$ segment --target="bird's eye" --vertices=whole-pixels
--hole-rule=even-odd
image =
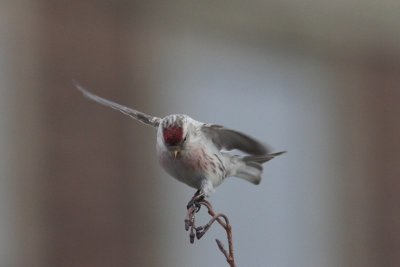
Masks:
[[[187,135],[186,135],[183,141],[185,142],[187,139]]]

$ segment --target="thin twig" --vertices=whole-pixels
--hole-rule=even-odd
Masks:
[[[228,243],[229,248],[228,251],[225,249],[223,244],[220,240],[216,239],[217,244],[219,249],[225,257],[230,267],[236,267],[234,256],[233,247],[232,228],[226,215],[221,213],[216,213],[213,208],[210,202],[206,200],[202,199],[203,200],[196,201],[194,205],[189,206],[186,217],[185,222],[185,229],[190,232],[190,243],[194,243],[195,236],[199,240],[211,227],[216,220],[225,230],[227,235]],[[205,206],[207,209],[209,214],[212,218],[210,220],[206,225],[202,226],[196,227],[195,222],[195,214],[199,211],[201,206]]]

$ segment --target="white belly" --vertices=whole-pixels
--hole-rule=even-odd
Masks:
[[[206,154],[204,149],[201,147],[182,150],[176,158],[173,153],[162,146],[157,146],[157,152],[160,164],[165,170],[168,173],[175,178],[191,187],[198,189],[204,189],[204,187],[209,187],[214,188],[220,184],[225,177],[225,173],[220,171],[216,166],[215,160],[211,163],[209,162],[213,161],[213,157]]]
[[[158,155],[159,161],[164,170],[172,176],[178,180],[196,189],[200,189],[207,178],[208,174],[202,167],[201,162],[201,158],[198,154],[193,151],[190,153],[183,151],[175,158],[174,154],[171,151],[165,150],[161,151],[158,151]]]

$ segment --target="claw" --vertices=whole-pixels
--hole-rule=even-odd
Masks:
[[[195,211],[196,213],[200,210],[201,206],[201,204],[199,202],[203,201],[205,197],[203,193],[200,193],[200,191],[197,191],[195,195],[193,197],[188,203],[187,205],[187,209],[190,209],[191,207],[195,207]]]
[[[199,202],[201,202],[205,197],[203,192],[200,189],[196,191],[196,192],[192,198],[188,203],[187,205],[187,209],[188,209],[194,206],[196,208],[196,212],[198,212],[199,211],[201,206]]]
[[[201,204],[197,203],[199,202],[194,202],[195,209],[195,213],[199,212],[201,208]]]
[[[194,199],[192,199],[188,202],[187,207],[187,209],[190,209],[193,205],[194,207]]]

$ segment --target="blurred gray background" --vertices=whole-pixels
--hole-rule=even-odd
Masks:
[[[70,81],[76,79],[99,95],[157,116],[175,113],[185,113],[201,121],[218,123],[246,132],[278,150],[289,150],[287,154],[267,163],[261,185],[254,186],[232,177],[210,198],[216,210],[226,213],[232,221],[236,255],[239,266],[309,267],[391,267],[400,266],[400,15],[400,2],[396,0],[334,1],[303,0],[299,1],[174,1],[79,0],[59,1],[2,0],[0,7],[0,266],[11,267],[225,266],[225,260],[216,247],[214,238],[225,240],[224,232],[216,227],[195,245],[190,245],[184,227],[185,206],[194,191],[170,177],[159,168],[155,152],[155,131],[116,112],[84,99]],[[203,214],[199,219],[205,222],[208,217]]]

